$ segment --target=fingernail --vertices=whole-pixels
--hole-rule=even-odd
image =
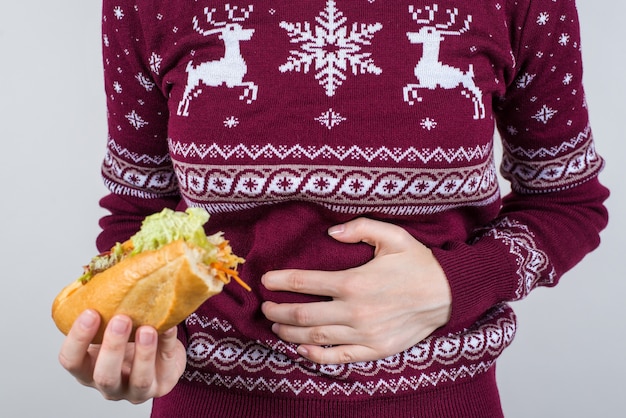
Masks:
[[[342,223],[341,225],[336,225],[328,229],[328,234],[332,236],[333,235],[344,232],[345,231],[345,227]]]
[[[89,329],[93,327],[97,319],[97,315],[93,311],[89,310],[87,310],[80,315],[78,319],[81,326],[85,329]]]
[[[113,334],[120,335],[124,335],[128,330],[130,323],[131,322],[124,319],[125,318],[114,317],[111,321],[110,328]]]
[[[304,357],[308,356],[309,352],[308,351],[305,347],[301,346],[300,345],[297,349],[298,354]]]
[[[145,346],[149,346],[153,344],[156,339],[156,334],[154,330],[149,328],[143,328],[141,329],[140,329],[138,334],[139,334],[137,339],[139,344]]]

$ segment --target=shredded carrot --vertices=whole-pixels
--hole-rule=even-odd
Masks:
[[[212,267],[223,273],[227,276],[233,279],[241,286],[248,291],[252,291],[251,290],[250,286],[243,281],[239,276],[237,271],[229,268],[225,266],[220,262],[211,263],[211,267]]]
[[[249,286],[248,284],[247,284],[241,279],[237,276],[231,276],[237,283],[249,292],[252,290]]]

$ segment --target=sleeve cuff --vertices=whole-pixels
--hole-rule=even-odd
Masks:
[[[447,276],[451,290],[452,304],[451,316],[445,328],[450,331],[456,331],[468,328],[481,316],[492,307],[506,299],[506,295],[514,294],[517,282],[511,279],[517,275],[515,265],[505,246],[490,239],[484,238],[472,245],[459,242],[448,243],[441,248],[432,248],[433,253]]]

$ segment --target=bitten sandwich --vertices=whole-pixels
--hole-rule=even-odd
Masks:
[[[110,251],[94,257],[84,269],[84,274],[61,291],[52,304],[52,316],[56,325],[66,335],[77,317],[86,309],[92,309],[98,312],[102,319],[99,330],[92,343],[100,343],[107,323],[114,315],[121,314],[127,315],[133,320],[133,337],[135,328],[144,325],[151,325],[160,333],[180,323],[209,298],[221,292],[224,285],[233,279],[246,289],[251,290],[239,277],[237,267],[245,260],[233,254],[230,246],[221,233],[207,236],[203,227],[210,215],[203,209],[191,207],[184,212],[178,212],[167,209],[145,218],[140,231],[125,242],[116,244]]]

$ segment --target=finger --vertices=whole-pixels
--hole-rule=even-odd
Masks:
[[[279,336],[282,340],[297,344],[302,344],[320,346],[325,346],[347,344],[360,344],[361,338],[351,327],[340,325],[334,325],[315,327],[300,327],[276,323],[272,327],[272,331]]]
[[[158,384],[157,391],[154,396],[157,397],[165,395],[171,391],[177,383],[185,370],[186,364],[186,351],[177,334],[177,327],[174,327],[159,336],[156,363],[156,379]]]
[[[118,399],[121,394],[125,383],[122,379],[123,373],[123,367],[129,338],[132,327],[132,321],[126,316],[120,315],[112,318],[105,331],[100,351],[95,366],[93,376],[94,384],[107,399],[113,400]]]
[[[326,271],[304,270],[278,270],[269,272],[263,275],[262,279],[262,283],[268,290],[275,291],[288,291],[297,293],[318,295],[319,296],[337,297],[343,293],[341,285],[349,273],[350,275],[350,270],[342,271]]]
[[[342,308],[344,304],[340,301],[336,301],[301,303],[284,303],[280,304],[268,301],[262,304],[262,311],[268,320],[281,324],[305,327],[328,325],[347,325],[350,319],[349,313]]]
[[[133,403],[139,403],[144,402],[152,397],[151,395],[154,390],[156,378],[155,365],[157,349],[158,337],[156,330],[151,327],[141,327],[136,331],[135,346],[135,352],[128,384],[128,400]]]
[[[402,251],[406,246],[407,240],[411,237],[403,228],[386,222],[377,221],[366,218],[358,218],[349,222],[331,227],[328,231],[329,235],[340,242],[351,243],[365,242],[377,248],[377,250],[383,249],[387,252],[391,252]]]
[[[173,327],[159,336],[159,345],[157,361],[157,367],[161,367],[163,365],[169,369],[175,366],[174,373],[182,374],[186,365],[186,359],[185,350],[178,338],[177,333],[177,327]],[[183,354],[181,357],[181,349]]]
[[[329,347],[323,347],[312,345],[301,345],[296,349],[300,355],[315,363],[322,364],[342,364],[360,362],[373,361],[382,357],[374,350],[366,346],[356,345],[341,345]]]
[[[88,386],[93,380],[92,378],[93,366],[88,350],[91,343],[98,330],[101,320],[98,313],[91,310],[87,310],[80,315],[74,323],[62,345],[58,358],[62,366],[67,370],[81,383]]]

